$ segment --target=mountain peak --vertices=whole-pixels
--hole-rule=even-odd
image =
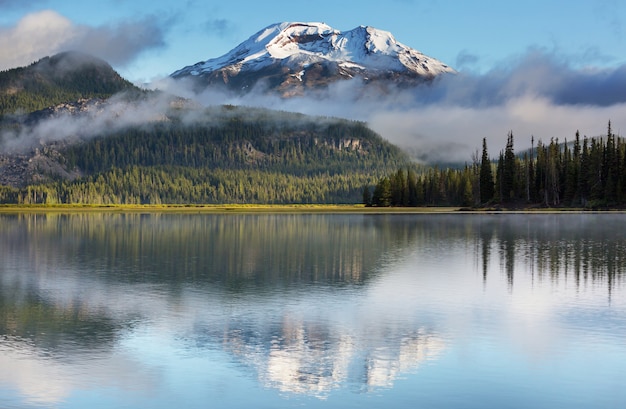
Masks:
[[[191,77],[208,84],[223,84],[233,88],[240,87],[244,90],[261,80],[269,81],[270,88],[314,88],[341,79],[360,77],[368,81],[378,79],[409,80],[413,82],[429,80],[441,74],[455,72],[445,64],[397,41],[390,32],[363,25],[344,32],[335,29],[324,23],[312,22],[283,22],[267,26],[223,56],[203,61],[174,72],[171,76],[175,78]],[[307,83],[304,79],[310,71],[309,79],[316,79]]]

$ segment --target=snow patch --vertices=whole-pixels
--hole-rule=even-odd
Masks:
[[[454,72],[449,66],[416,50],[398,42],[390,32],[367,26],[361,26],[345,32],[339,31],[323,23],[284,22],[269,26],[258,32],[225,55],[186,67],[173,73],[171,77],[179,77],[187,75],[202,75],[233,66],[240,70],[252,71],[277,62],[285,64],[300,64],[296,67],[292,67],[295,71],[311,64],[324,61],[333,62],[346,68],[371,69],[400,72],[406,71],[421,75],[430,76]]]

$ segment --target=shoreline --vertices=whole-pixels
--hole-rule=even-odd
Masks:
[[[626,209],[616,209],[596,210],[580,208],[535,208],[521,209],[517,208],[507,209],[493,208],[477,209],[458,207],[367,207],[360,205],[294,204],[290,205],[276,204],[239,204],[219,205],[215,204],[197,205],[181,205],[177,204],[163,205],[85,205],[72,204],[68,205],[0,205],[0,214],[15,213],[153,213],[204,213],[208,214],[247,213],[325,213],[330,214],[334,213],[373,214],[474,214],[478,215],[493,214],[546,214],[583,213],[587,214],[598,213],[609,213],[613,214],[626,213]]]
[[[290,205],[276,204],[263,205],[259,204],[232,204],[180,205],[176,204],[166,205],[72,205],[0,205],[0,214],[5,213],[100,213],[104,212],[117,213],[253,213],[339,213],[384,214],[433,213],[458,213],[461,208],[455,207],[366,207],[362,205],[333,205],[311,204],[294,204]]]

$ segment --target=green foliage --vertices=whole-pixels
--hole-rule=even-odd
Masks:
[[[62,181],[40,185],[32,185],[22,189],[0,188],[0,202],[7,203],[30,204],[185,204],[248,203],[260,204],[325,203],[339,204],[360,202],[363,186],[374,183],[375,178],[364,174],[320,174],[313,176],[300,176],[271,171],[253,170],[238,170],[159,166],[152,167],[133,166],[123,169],[115,168],[103,173],[72,181]]]
[[[500,153],[500,158],[497,164],[496,187],[495,192],[492,176],[492,166],[488,157],[486,140],[483,140],[483,152],[479,172],[476,164],[460,169],[441,170],[433,168],[423,172],[416,178],[408,178],[409,191],[423,192],[423,198],[409,205],[468,206],[474,203],[485,205],[571,207],[603,208],[608,207],[626,208],[626,143],[611,132],[610,122],[606,138],[584,138],[581,145],[580,136],[577,131],[573,147],[554,138],[547,145],[539,141],[536,148],[522,157],[515,157],[513,150],[513,134],[509,133],[505,150]],[[399,170],[391,177],[385,176],[380,179],[377,186],[381,198],[376,202],[376,190],[374,194],[374,206],[406,206],[405,202],[399,194],[404,188],[407,179],[399,178]],[[479,189],[475,189],[476,184],[480,184]]]
[[[514,155],[512,131],[496,165],[490,162],[485,138],[481,160],[461,169],[422,168],[410,164],[406,155],[359,122],[321,118],[311,118],[301,115],[231,107],[221,107],[220,116],[207,112],[204,118],[187,125],[182,111],[162,123],[128,129],[113,135],[105,135],[60,149],[57,165],[83,177],[72,181],[50,174],[37,179],[54,181],[19,188],[0,186],[0,203],[87,203],[133,204],[138,203],[363,203],[374,206],[472,206],[476,205],[626,207],[626,144],[614,135],[609,121],[606,138],[581,138],[577,132],[573,147],[553,139],[547,144],[540,142],[521,158]],[[0,72],[0,126],[18,132],[21,122],[1,117],[18,112],[28,113],[65,102],[86,98],[106,98],[121,91],[130,91],[130,99],[143,93],[121,77],[105,62],[86,55],[71,52],[45,58],[26,67]]]
[[[178,119],[149,126],[135,128],[60,148],[58,161],[67,169],[86,176],[73,181],[59,180],[18,189],[6,188],[0,191],[0,202],[9,203],[160,204],[247,203],[359,203],[363,198],[363,187],[373,185],[381,175],[408,163],[407,156],[361,123],[342,120],[304,117],[300,115],[257,110],[231,108],[228,116],[219,118],[211,116],[188,125]]]
[[[491,162],[488,155],[486,138],[483,138],[483,145],[480,169],[480,203],[482,204],[489,203],[493,198],[495,194],[494,184],[492,170],[491,166]]]
[[[163,123],[149,127],[135,128],[110,136],[100,137],[86,143],[70,146],[63,152],[68,164],[90,174],[103,172],[113,167],[124,168],[130,166],[181,166],[195,168],[226,169],[254,169],[281,172],[300,176],[315,175],[322,173],[339,174],[356,172],[379,173],[383,169],[390,170],[408,160],[399,149],[387,143],[361,123],[336,120],[323,125],[299,120],[291,125],[256,119],[249,121],[237,117],[211,125],[201,124],[187,125],[176,123]]]
[[[392,201],[392,191],[391,182],[388,177],[383,177],[376,185],[373,193],[372,200],[372,205],[375,206],[385,207],[393,205],[397,205],[398,204]]]
[[[137,90],[132,84],[121,77],[105,62],[96,58],[78,53],[72,52],[44,58],[28,66],[0,72],[0,116],[17,112],[31,112],[66,102],[78,100],[84,98],[105,98],[122,91]]]
[[[4,186],[0,185],[0,203],[13,203],[11,204],[19,203],[20,190],[9,186]]]
[[[511,132],[508,134],[506,147],[504,153],[502,166],[498,168],[502,170],[501,181],[502,184],[501,189],[501,198],[502,202],[512,202],[516,197],[516,160],[513,145],[513,133]]]
[[[363,190],[363,204],[368,207],[371,206],[372,206],[372,194],[368,185],[366,185]]]

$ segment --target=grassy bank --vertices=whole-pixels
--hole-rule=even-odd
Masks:
[[[446,213],[460,211],[455,207],[416,207],[405,208],[397,207],[366,207],[362,205],[321,205],[317,204],[311,205],[300,204],[288,205],[252,205],[234,204],[232,205],[24,205],[20,206],[14,205],[0,205],[0,213],[22,213],[31,212],[42,213],[57,212],[61,213],[68,212],[124,212],[159,213],[163,212],[180,213],[361,213],[384,214],[421,213]]]
[[[310,204],[277,205],[243,204],[217,205],[180,205],[176,204],[166,205],[85,205],[73,204],[71,205],[0,205],[0,213],[75,213],[79,212],[160,213],[300,213],[329,213],[388,214],[438,214],[453,213],[476,214],[509,214],[516,213],[539,214],[572,213],[626,213],[626,209],[613,209],[595,210],[579,208],[487,208],[477,209],[454,207],[366,207],[362,204],[352,205]]]

